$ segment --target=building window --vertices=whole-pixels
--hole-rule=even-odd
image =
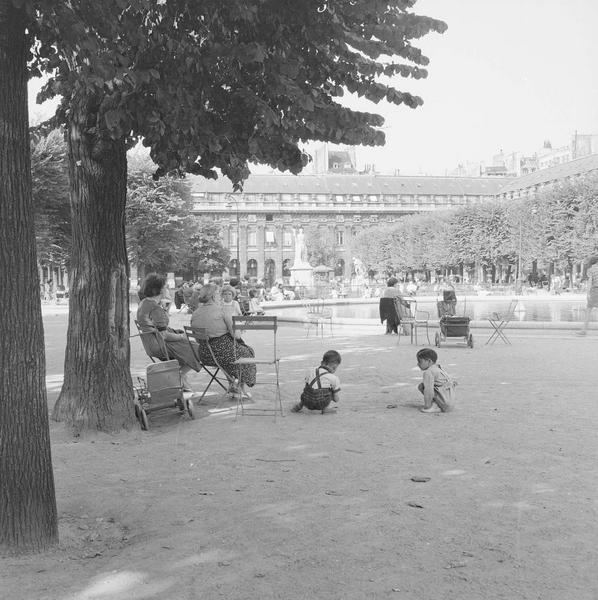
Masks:
[[[343,246],[344,244],[344,230],[336,230],[336,245],[339,246]]]
[[[284,247],[289,247],[293,246],[293,235],[292,231],[288,230],[284,230],[283,235],[283,243]]]
[[[249,247],[256,247],[257,245],[257,232],[254,230],[249,230],[247,236],[247,242]]]
[[[247,266],[247,275],[250,277],[257,277],[257,261],[254,259],[252,259],[248,261]]]
[[[257,216],[254,214],[249,214],[248,217],[248,222],[257,222]]]
[[[265,230],[265,240],[266,244],[270,245],[274,245],[276,241],[275,239],[275,235],[274,231],[269,230]]]
[[[265,219],[267,222],[271,222],[275,219],[273,219],[273,214],[266,214]]]
[[[236,248],[238,243],[238,239],[237,230],[235,229],[231,229],[229,233],[229,246],[233,248]]]

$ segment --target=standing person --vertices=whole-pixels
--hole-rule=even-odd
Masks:
[[[50,285],[48,281],[49,280],[46,280],[43,285],[43,298],[45,302],[50,302]]]
[[[423,371],[423,381],[418,385],[418,389],[424,396],[424,407],[419,410],[424,413],[431,413],[448,412],[451,408],[452,397],[453,389],[456,384],[437,362],[438,356],[436,352],[430,348],[425,348],[418,351],[416,355],[418,366]]]
[[[291,412],[300,412],[304,406],[310,410],[320,410],[323,414],[327,406],[333,401],[336,403],[340,400],[340,379],[334,374],[341,362],[341,356],[336,350],[330,350],[324,353],[322,360],[319,366],[313,371],[308,372],[305,377],[305,386],[299,402],[291,408]]]
[[[395,277],[390,277],[387,281],[387,286],[384,290],[380,299],[379,308],[380,320],[382,322],[386,321],[386,334],[398,333],[398,327],[400,324],[400,318],[397,303],[405,303],[403,296],[397,286],[399,280]]]
[[[187,378],[188,374],[191,370],[200,371],[200,366],[195,357],[184,332],[169,327],[169,316],[163,305],[164,299],[170,300],[165,278],[155,273],[151,273],[146,276],[141,285],[139,294],[142,298],[139,304],[136,318],[142,332],[149,332],[157,330],[164,340],[169,356],[177,360],[180,364],[183,383],[185,391],[192,391]],[[161,356],[161,349],[155,341],[155,347],[151,348],[154,356],[161,359],[168,358]]]
[[[52,279],[50,280],[49,281],[49,301],[55,303],[56,301],[56,285],[53,279]]]
[[[593,256],[588,260],[587,281],[587,304],[584,324],[582,329],[578,331],[578,335],[586,335],[591,315],[592,308],[598,308],[598,256]]]

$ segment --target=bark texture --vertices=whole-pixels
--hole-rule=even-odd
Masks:
[[[45,375],[44,339],[38,274],[36,262],[27,107],[27,78],[25,22],[24,15],[13,7],[10,0],[0,0],[0,268],[4,281],[0,288],[0,303],[4,315],[0,322],[0,554],[13,554],[40,551],[58,542],[56,502],[51,459]]]
[[[72,103],[68,131],[69,165],[71,192],[72,242],[70,304],[63,386],[53,412],[54,419],[68,422],[76,434],[84,430],[115,431],[133,426],[134,420],[132,383],[130,373],[129,319],[128,304],[129,275],[125,239],[125,214],[127,170],[125,143],[121,140],[113,140],[98,133],[97,116],[99,107],[94,98],[77,98]]]

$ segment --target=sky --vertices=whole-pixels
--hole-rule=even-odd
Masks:
[[[443,35],[432,33],[415,43],[430,59],[428,79],[417,81],[398,77],[395,84],[398,89],[421,95],[425,104],[415,110],[382,102],[377,105],[358,99],[348,99],[350,107],[381,114],[385,117],[386,146],[376,149],[359,147],[358,163],[374,163],[378,171],[386,173],[444,175],[466,161],[491,163],[491,157],[501,151],[533,154],[549,139],[554,147],[568,145],[574,132],[598,134],[598,36],[594,33],[598,18],[598,0],[418,0],[413,9],[417,13],[444,20],[449,28]],[[48,111],[34,104],[33,99],[40,80],[31,83],[31,122],[38,120]]]
[[[419,0],[412,11],[446,21],[448,29],[443,35],[431,33],[417,43],[430,59],[428,79],[418,81],[397,78],[396,87],[422,96],[424,105],[414,110],[403,106],[363,103],[353,106],[382,114],[385,118],[386,147],[373,150],[363,149],[357,152],[361,162],[374,162],[379,171],[406,174],[444,175],[460,163],[489,161],[502,149],[506,153],[517,151],[532,155],[549,139],[553,148],[569,144],[574,132],[598,134],[598,37],[595,32],[598,15],[598,0]]]

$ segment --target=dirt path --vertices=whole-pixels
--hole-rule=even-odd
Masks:
[[[452,345],[440,348],[441,365],[459,380],[457,409],[449,415],[421,415],[415,386],[421,377],[414,360],[415,347],[389,336],[342,329],[331,339],[305,339],[302,328],[289,326],[280,330],[284,403],[287,409],[299,393],[303,373],[331,346],[342,352],[343,401],[336,414],[287,414],[284,418],[244,417],[234,421],[228,401],[213,395],[200,407],[201,418],[191,421],[172,413],[155,419],[150,431],[94,436],[74,442],[59,426],[52,426],[53,454],[61,527],[61,548],[43,556],[0,560],[2,597],[17,600],[216,599],[340,599],[388,598],[410,600],[594,600],[598,597],[597,438],[596,391],[598,384],[596,335],[579,340],[569,333],[516,332],[511,345],[478,346],[472,350]],[[134,368],[141,369],[146,360],[136,350]]]

